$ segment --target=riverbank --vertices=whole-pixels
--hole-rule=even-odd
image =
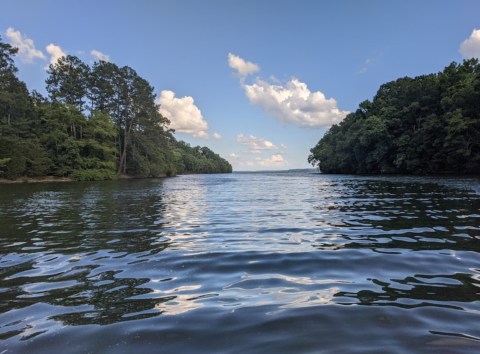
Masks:
[[[39,177],[35,178],[27,177],[21,177],[13,180],[9,179],[0,178],[0,184],[17,184],[50,183],[54,183],[61,182],[59,183],[74,182],[81,182],[73,178],[67,177],[62,177],[46,176],[44,177]],[[115,178],[117,180],[140,179],[151,178],[162,178],[169,177],[165,174],[160,176],[150,177],[144,177],[124,175],[120,175]],[[175,174],[171,177],[176,176]]]
[[[6,179],[0,178],[0,184],[12,184],[33,183],[44,183],[63,182],[61,183],[67,182],[71,182],[75,181],[74,179],[66,177],[56,177],[49,176],[45,177],[33,178],[27,177],[23,177],[12,180],[10,179]]]
[[[74,178],[66,177],[62,177],[46,176],[44,177],[39,177],[35,178],[27,177],[22,177],[12,180],[10,179],[0,178],[0,185],[5,184],[19,184],[42,183],[49,183],[62,182],[60,183],[69,182],[83,182]],[[114,179],[103,179],[106,180],[119,180],[142,179],[165,178],[174,177],[182,175],[192,175],[205,174],[232,173],[230,172],[204,173],[189,173],[173,174],[170,175],[164,174],[156,176],[152,176],[148,177],[144,176],[117,175]]]

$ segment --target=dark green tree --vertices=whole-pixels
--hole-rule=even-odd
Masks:
[[[372,102],[366,101],[362,103],[357,111],[348,115],[339,125],[334,125],[311,151],[308,161],[326,173],[395,173],[418,174],[453,173],[480,174],[480,66],[477,59],[465,60],[462,64],[453,63],[444,69],[442,73],[421,76],[414,78],[402,78],[385,84],[380,87]]]
[[[16,77],[17,71],[13,58],[18,50],[0,40],[0,178],[39,177],[48,175],[86,180],[114,179],[118,173],[144,177],[172,175],[182,172],[195,173],[231,171],[231,165],[207,148],[191,148],[185,144],[177,142],[168,126],[170,122],[159,113],[155,100],[154,88],[131,68],[127,66],[121,68],[114,64],[101,61],[90,67],[74,56],[65,56],[49,67],[46,83],[49,99],[45,98],[37,92],[29,93],[25,84]]]
[[[18,48],[14,48],[10,45],[2,42],[0,36],[0,137],[11,135],[21,137],[29,135],[28,117],[32,111],[32,103],[26,85],[17,78],[16,74],[18,70],[14,63],[13,57],[18,52]]]
[[[46,81],[47,86],[46,88],[53,103],[54,102],[62,102],[73,106],[82,112],[85,107],[87,92],[87,82],[90,70],[88,66],[75,56],[68,55],[59,58],[57,62],[49,65],[47,72],[49,76]]]

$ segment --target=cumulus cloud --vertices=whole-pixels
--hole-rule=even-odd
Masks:
[[[263,138],[252,135],[247,137],[242,134],[237,134],[236,141],[241,144],[248,147],[250,153],[259,153],[266,150],[275,150],[279,148],[270,141]]]
[[[258,106],[271,116],[283,123],[307,127],[327,127],[333,124],[339,123],[350,112],[340,111],[334,98],[326,98],[324,94],[319,91],[311,92],[306,84],[295,78],[284,84],[273,84],[261,79],[257,79],[253,84],[247,84],[243,85],[247,97],[253,105]]]
[[[279,153],[266,156],[258,156],[254,158],[237,153],[230,153],[228,156],[229,160],[234,166],[235,169],[277,169],[284,168],[289,166],[289,162],[285,159],[283,155]]]
[[[247,61],[238,56],[231,53],[229,53],[228,56],[228,63],[231,68],[235,69],[240,77],[243,78],[254,73],[259,72],[260,68],[257,64]]]
[[[480,59],[480,29],[474,29],[469,37],[462,42],[460,46],[460,52],[464,57],[465,58],[476,58]]]
[[[67,53],[63,51],[61,47],[52,43],[50,43],[46,48],[46,50],[50,56],[50,64],[54,65],[60,58],[65,56],[68,54]]]
[[[229,52],[228,57],[228,62],[230,67],[236,70],[240,77],[240,82],[245,92],[247,97],[252,104],[259,107],[272,117],[285,124],[291,124],[306,127],[327,127],[340,122],[349,112],[340,110],[335,99],[326,97],[321,91],[310,91],[307,84],[295,78],[283,83],[273,78],[268,81],[258,77],[253,83],[249,84],[245,83],[246,76],[259,71],[260,69],[258,65],[247,61]],[[371,60],[366,60],[365,65],[369,64]]]
[[[216,140],[221,140],[222,138],[222,136],[218,133],[214,133],[212,136],[213,139]]]
[[[208,124],[204,119],[200,110],[195,104],[194,99],[190,96],[186,96],[181,98],[175,97],[175,92],[168,90],[163,90],[155,102],[160,105],[159,112],[171,121],[171,127],[176,130],[176,132],[191,134],[197,138],[208,139]]]
[[[18,48],[18,54],[21,59],[27,63],[32,63],[35,58],[45,59],[44,53],[40,50],[36,49],[33,40],[23,35],[22,35],[20,31],[16,31],[10,26],[5,33],[7,37],[10,41],[13,47]]]
[[[109,62],[110,60],[110,59],[109,55],[106,54],[101,52],[101,51],[96,50],[92,50],[90,53],[91,55],[97,59],[102,61]]]
[[[230,153],[228,157],[235,169],[246,169],[250,170],[259,169],[278,169],[283,168],[289,165],[289,163],[284,157],[284,153],[286,149],[285,144],[277,145],[266,139],[252,135],[246,136],[242,134],[238,134],[236,137],[236,142],[242,146],[247,147],[247,149]]]

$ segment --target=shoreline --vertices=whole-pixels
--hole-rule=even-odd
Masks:
[[[48,183],[59,183],[82,182],[86,181],[79,181],[69,177],[62,177],[46,176],[44,177],[36,177],[38,178],[30,177],[21,177],[13,180],[2,178],[0,178],[0,185],[17,184],[25,184]],[[168,176],[164,175],[155,177],[140,177],[125,175],[119,175],[114,179],[108,181],[117,180],[144,179],[157,178],[164,178]]]
[[[72,182],[76,181],[71,178],[65,177],[58,177],[46,176],[48,177],[44,177],[34,178],[26,177],[18,178],[13,180],[2,178],[0,178],[0,185],[3,184],[21,184],[42,183],[50,183],[59,182],[64,183],[68,182]]]

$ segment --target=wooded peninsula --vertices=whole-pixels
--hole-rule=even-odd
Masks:
[[[371,102],[367,100],[361,103],[356,111],[348,115],[340,124],[332,126],[311,151],[308,161],[325,173],[366,174],[475,174],[480,175],[480,66],[477,59],[471,59],[459,64],[453,62],[440,73],[420,76],[414,78],[406,77],[382,85]]]
[[[0,178],[12,179],[50,176],[71,178],[77,180],[97,180],[114,179],[121,175],[137,177],[155,177],[191,173],[232,173],[232,166],[224,159],[206,147],[192,147],[186,143],[175,139],[173,129],[169,129],[169,120],[158,112],[158,106],[155,102],[154,88],[130,67],[119,67],[112,62],[99,61],[90,66],[81,61],[78,57],[67,55],[50,65],[47,71],[46,89],[49,97],[44,97],[36,91],[29,92],[25,83],[17,77],[18,70],[13,59],[18,49],[2,41],[0,36]]]

